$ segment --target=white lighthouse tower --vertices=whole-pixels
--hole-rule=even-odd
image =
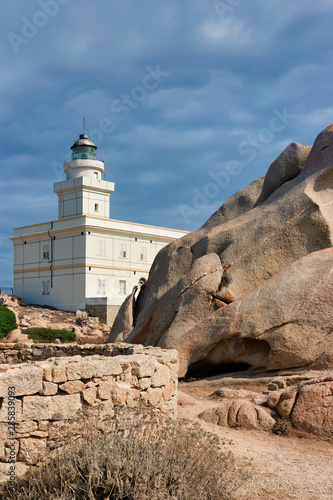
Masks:
[[[71,159],[64,161],[64,170],[66,174],[66,181],[58,182],[54,184],[54,191],[58,196],[58,204],[59,208],[58,215],[59,219],[87,215],[109,218],[110,214],[110,195],[114,190],[114,183],[103,180],[104,172],[104,162],[96,157],[96,152],[97,148],[86,134],[81,134],[79,138],[71,148],[72,152]]]

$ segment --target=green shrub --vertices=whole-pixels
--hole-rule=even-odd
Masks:
[[[35,469],[30,471],[24,478],[16,483],[16,491],[6,490],[6,499],[43,500],[55,499],[60,500],[103,500],[162,500],[166,499],[191,500],[224,500],[233,498],[233,493],[244,483],[248,476],[244,470],[235,466],[233,454],[222,449],[218,436],[204,431],[199,424],[186,420],[174,420],[153,412],[144,414],[137,409],[125,408],[109,423],[107,435],[96,432],[97,425],[92,422],[85,427],[87,435],[68,445]]]
[[[61,340],[61,342],[68,342],[75,341],[77,336],[75,332],[64,330],[56,330],[45,328],[40,328],[34,327],[23,330],[22,329],[22,333],[27,334],[29,339],[36,340],[42,342],[53,342],[57,339]]]
[[[13,330],[17,328],[17,326],[15,314],[2,304],[0,304],[0,338],[2,338]]]

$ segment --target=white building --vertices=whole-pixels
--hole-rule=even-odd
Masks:
[[[66,181],[54,183],[54,190],[58,197],[59,211],[58,220],[14,229],[14,235],[11,239],[14,244],[14,293],[19,296],[27,303],[53,306],[59,309],[74,311],[81,309],[87,309],[111,324],[125,297],[135,285],[140,285],[147,279],[150,267],[159,250],[170,242],[187,233],[183,231],[109,219],[110,195],[114,190],[114,183],[104,180],[104,162],[96,158],[96,147],[86,134],[82,134],[72,147],[72,158],[64,163]]]

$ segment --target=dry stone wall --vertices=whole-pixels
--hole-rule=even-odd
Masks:
[[[113,417],[115,406],[150,407],[174,417],[177,405],[178,355],[176,351],[123,344],[102,346],[67,346],[36,344],[32,346],[13,344],[7,344],[0,347],[1,362],[0,367],[0,484],[21,475],[31,466],[37,463],[40,457],[65,444],[70,438],[78,437],[87,426],[87,422],[93,419],[101,430],[107,431],[108,421]]]

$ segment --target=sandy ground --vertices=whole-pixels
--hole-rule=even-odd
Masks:
[[[197,416],[203,411],[211,407],[218,406],[219,402],[208,396],[221,385],[216,377],[215,380],[208,379],[197,382],[180,383],[178,389],[195,398],[195,405],[178,406],[178,417],[196,420],[206,429],[227,440],[226,448],[234,453],[237,463],[241,466],[245,466],[251,473],[251,478],[243,488],[238,491],[236,498],[246,500],[258,499],[273,500],[295,499],[300,500],[333,500],[333,441],[310,436],[281,436],[266,432],[251,430],[226,428],[204,422]],[[262,380],[257,387],[258,392],[262,392]],[[250,389],[254,389],[255,383]]]

